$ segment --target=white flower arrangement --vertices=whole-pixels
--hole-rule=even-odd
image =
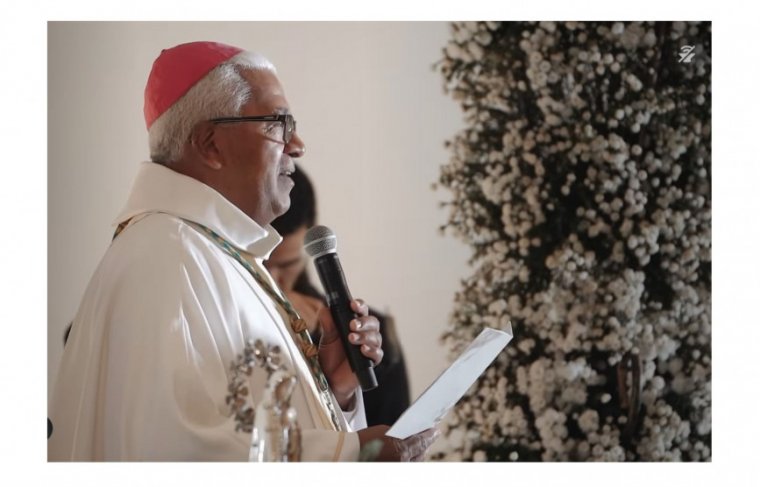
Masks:
[[[450,448],[437,456],[446,460],[502,461],[529,460],[711,460],[711,157],[710,153],[711,27],[710,22],[604,22],[526,23],[467,22],[452,24],[452,37],[438,66],[448,93],[461,103],[469,127],[448,142],[452,159],[441,170],[440,184],[451,191],[449,221],[442,229],[472,245],[474,271],[457,294],[450,328],[441,339],[454,356],[486,326],[499,328],[512,321],[515,338],[455,409],[444,426]],[[696,54],[691,63],[679,63],[679,48],[694,44]]]

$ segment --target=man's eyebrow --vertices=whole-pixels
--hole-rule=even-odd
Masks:
[[[290,112],[289,108],[285,107],[277,107],[272,110],[273,115],[274,114],[289,114]]]

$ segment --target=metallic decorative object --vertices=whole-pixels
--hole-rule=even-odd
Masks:
[[[235,416],[236,430],[252,434],[249,461],[293,462],[301,459],[301,433],[297,422],[295,409],[289,404],[296,384],[296,377],[285,369],[280,358],[280,348],[267,346],[260,340],[247,343],[243,352],[231,366],[232,377],[228,387],[226,402],[231,408]],[[256,366],[267,372],[267,380],[263,396],[258,405],[254,405],[249,385],[249,380]]]

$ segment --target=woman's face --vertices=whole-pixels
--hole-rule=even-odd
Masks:
[[[306,264],[305,254],[303,248],[304,237],[307,230],[307,226],[303,226],[294,232],[284,237],[282,242],[275,248],[271,254],[269,259],[265,262],[265,266],[275,280],[282,291],[289,292],[293,290],[293,287],[298,277],[304,269]]]

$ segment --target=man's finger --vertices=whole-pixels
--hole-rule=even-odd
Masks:
[[[424,445],[424,441],[421,433],[413,436],[405,440],[405,445],[409,451],[413,454],[418,454],[420,450]]]
[[[437,438],[439,434],[439,430],[436,428],[430,428],[422,432],[409,438],[405,441],[409,441],[409,447],[417,453],[421,451],[423,454],[428,449]]]
[[[351,308],[356,312],[362,316],[366,316],[370,313],[368,307],[364,301],[360,299],[355,299],[351,301]]]
[[[365,344],[373,348],[381,348],[382,344],[382,337],[380,333],[376,331],[371,332],[359,333],[352,333],[349,335],[349,339],[352,343],[359,344]]]
[[[374,365],[378,365],[382,360],[384,353],[382,349],[378,348],[374,349],[367,347],[367,345],[363,345],[361,348],[361,351],[364,356],[371,359],[373,361]]]
[[[364,330],[368,330],[379,331],[380,327],[379,321],[376,317],[372,316],[360,316],[350,322],[350,326],[351,330],[355,331]]]

